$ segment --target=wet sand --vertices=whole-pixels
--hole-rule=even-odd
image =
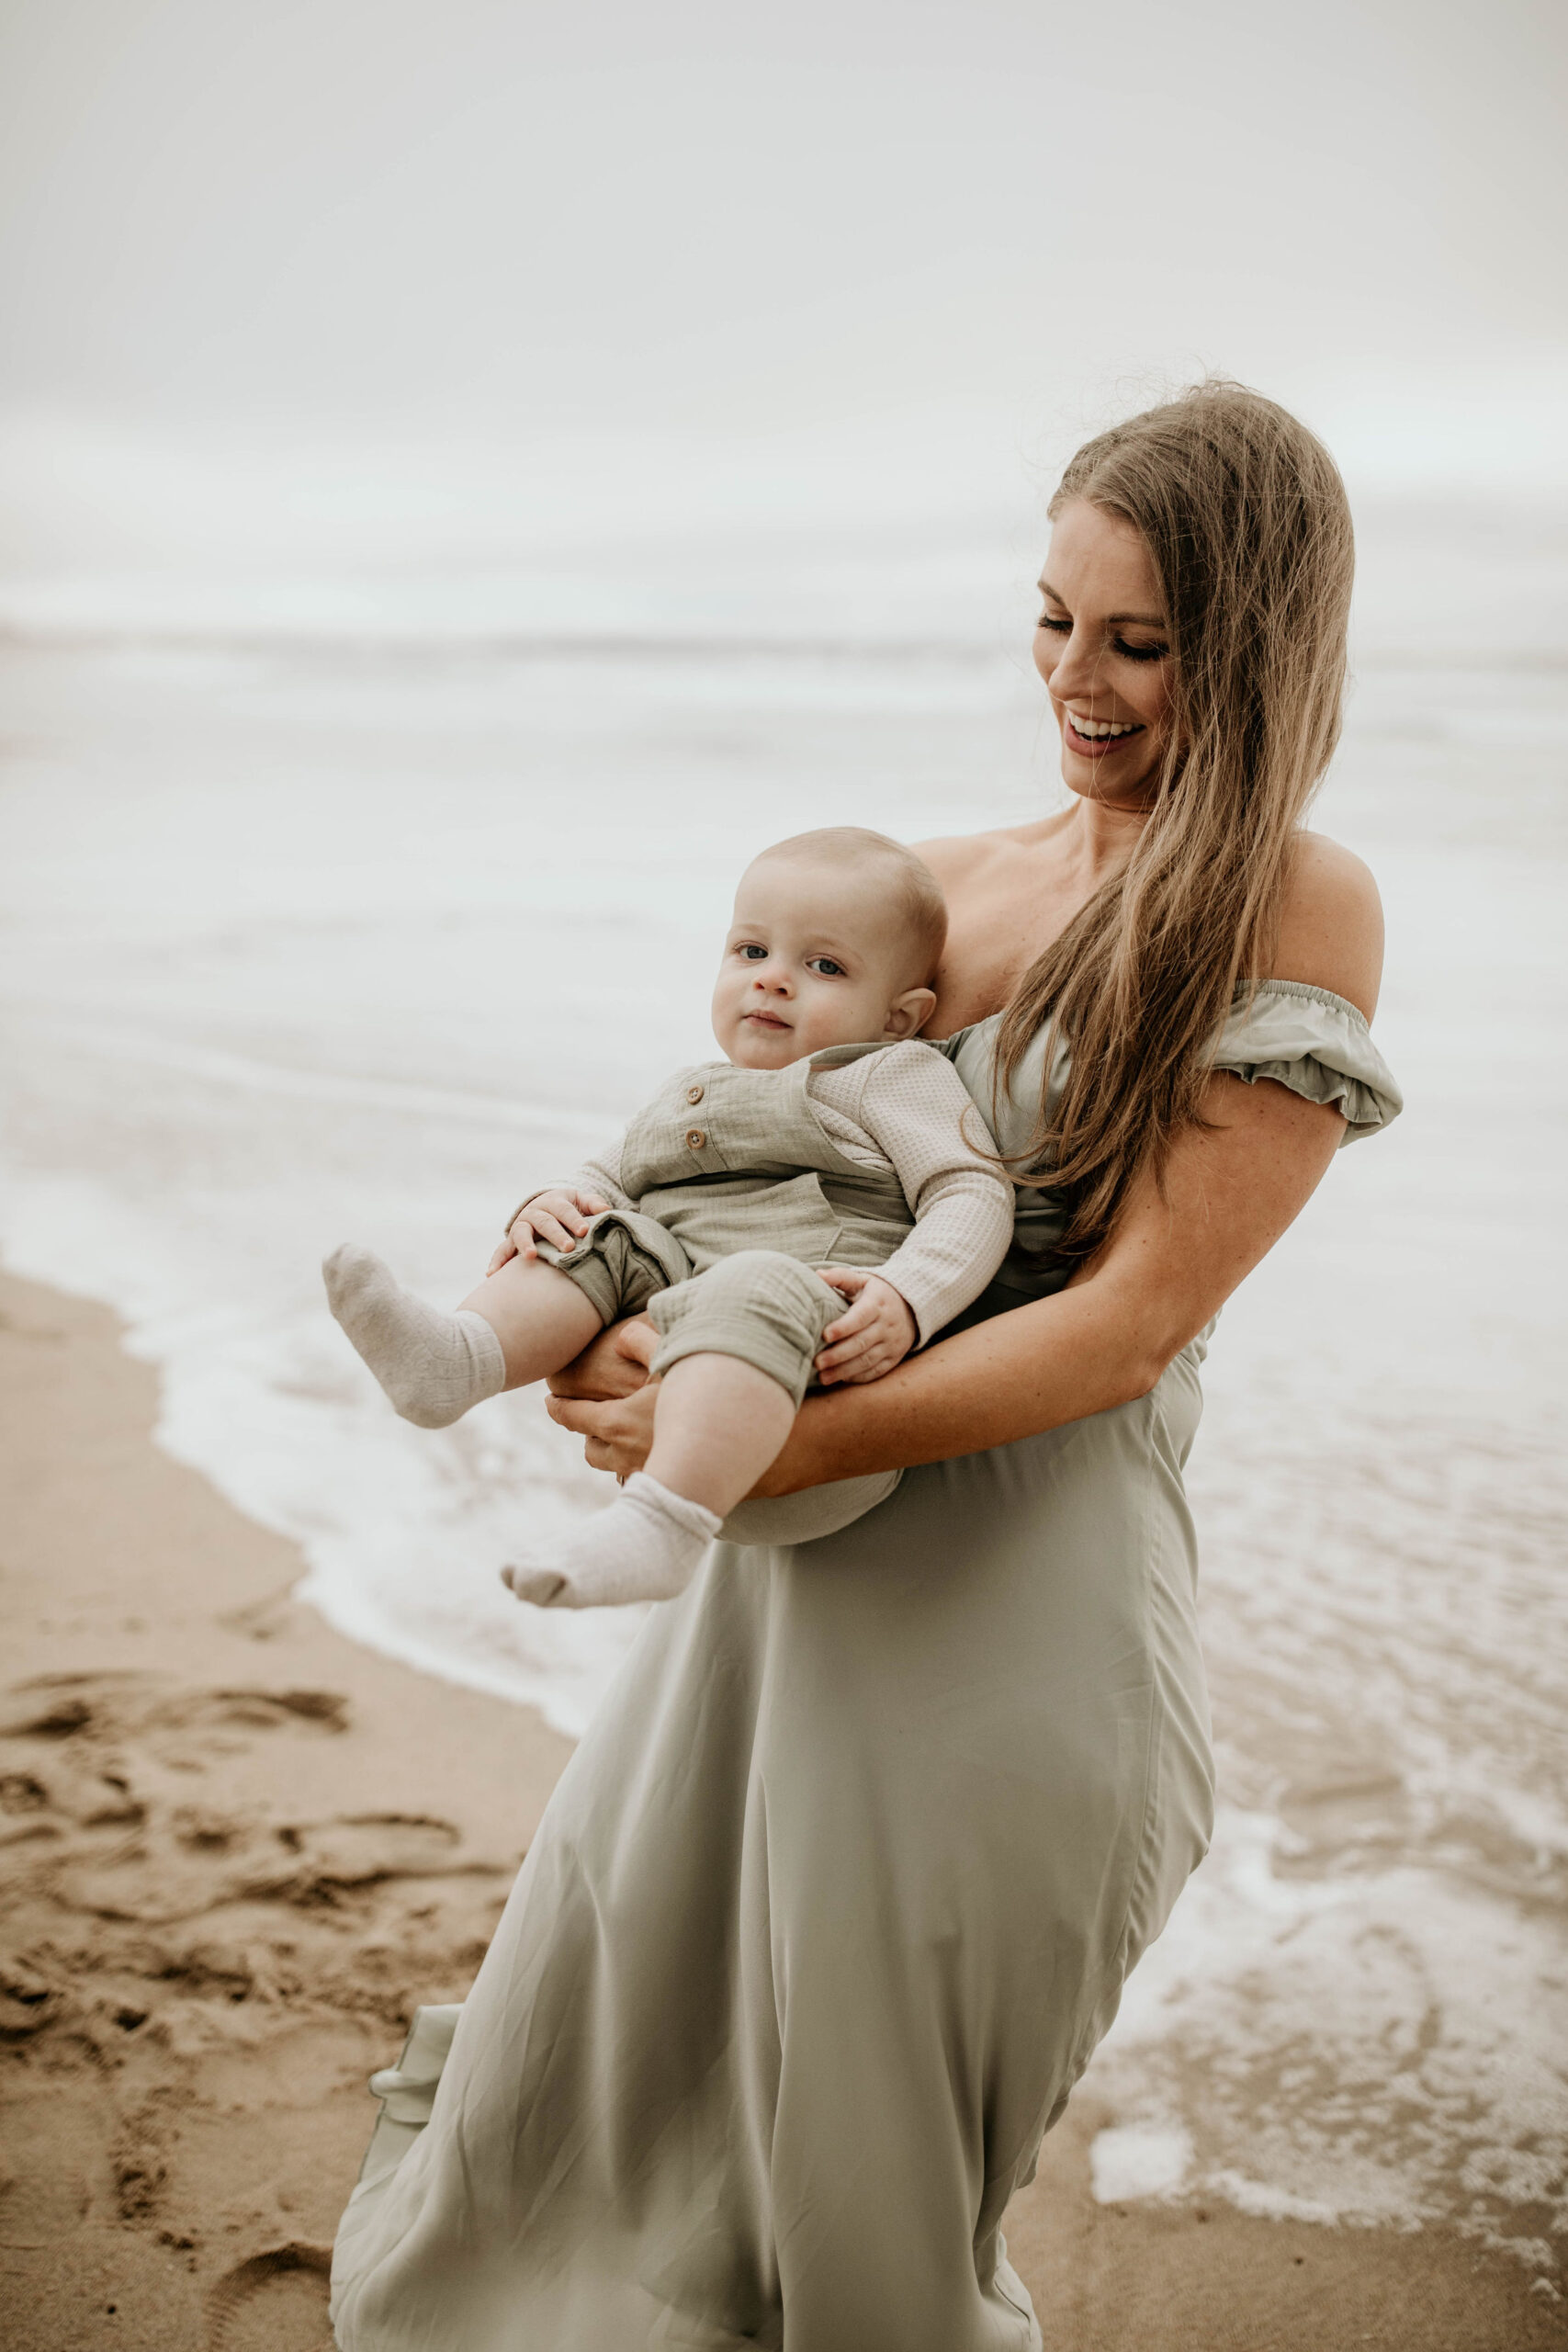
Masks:
[[[424,1678],[345,1641],[289,1595],[303,1565],[291,1544],[252,1523],[153,1444],[156,1375],[124,1353],[107,1309],[0,1276],[0,1555],[7,1649],[0,1706],[0,2339],[25,2352],[323,2352],[327,2252],[375,2113],[365,2077],[393,2056],[414,2003],[462,1997],[569,1747],[529,1712]],[[1340,2346],[1516,2352],[1568,2342],[1564,2313],[1516,2263],[1450,2233],[1330,2229],[1252,2219],[1218,2205],[1098,2207],[1089,2192],[1089,2147],[1101,2122],[1089,2081],[1009,2221],[1010,2249],[1036,2300],[1049,2352],[1337,2352]]]

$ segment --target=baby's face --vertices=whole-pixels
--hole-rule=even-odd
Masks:
[[[733,1065],[754,1069],[778,1069],[829,1046],[908,1037],[918,1030],[934,1001],[929,989],[910,984],[910,946],[903,925],[886,907],[886,876],[874,866],[865,871],[780,855],[759,859],[743,876],[713,999],[713,1030],[719,1046]]]

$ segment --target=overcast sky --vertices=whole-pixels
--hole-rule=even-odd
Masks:
[[[878,446],[972,495],[1032,441],[1212,366],[1302,405],[1364,476],[1568,481],[1561,413],[1568,390],[1566,12],[1559,0],[1327,0],[1289,8],[1258,1],[798,0],[767,12],[735,0],[7,0],[0,24],[0,414],[14,458],[94,441],[169,450],[310,444],[330,464],[386,442],[420,443],[458,469],[498,445],[753,447],[760,435],[836,440],[864,486]]]

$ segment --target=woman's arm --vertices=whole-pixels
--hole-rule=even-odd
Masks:
[[[1299,1213],[1323,1175],[1344,1132],[1338,1112],[1303,1101],[1277,1085],[1218,1078],[1211,1082],[1204,1111],[1215,1125],[1182,1137],[1169,1158],[1163,1202],[1152,1180],[1142,1187],[1105,1250],[1064,1292],[960,1333],[863,1388],[807,1401],[788,1442],[758,1490],[770,1495],[873,1470],[912,1465],[1004,1445],[1146,1395],[1176,1355],[1206,1324]]]
[[[1306,1102],[1276,1083],[1215,1076],[1204,1097],[1205,1127],[1190,1131],[1172,1148],[1162,1189],[1146,1178],[1103,1251],[1061,1293],[941,1341],[875,1383],[807,1397],[786,1445],[755,1492],[768,1497],[848,1476],[953,1457],[1042,1432],[1145,1395],[1183,1346],[1201,1330],[1303,1208],[1338,1147],[1345,1123],[1334,1108]],[[1358,859],[1319,836],[1303,836],[1281,926],[1276,977],[1310,980],[1371,1012],[1375,1008],[1382,960],[1382,916],[1372,878]],[[586,1436],[589,1463],[626,1476],[647,1458],[653,1398],[640,1393],[601,1404],[552,1397],[551,1418]]]
[[[1065,1291],[939,1342],[876,1382],[807,1398],[785,1448],[755,1490],[758,1496],[781,1495],[832,1480],[971,1453],[1044,1431],[1144,1396],[1294,1219],[1322,1177],[1344,1133],[1338,1112],[1303,1100],[1276,1084],[1215,1077],[1204,1101],[1212,1126],[1179,1138],[1168,1163],[1163,1198],[1151,1178],[1142,1186],[1106,1249]],[[651,1396],[639,1393],[601,1404],[552,1396],[551,1418],[587,1437],[589,1463],[626,1475],[645,1460],[651,1426]]]

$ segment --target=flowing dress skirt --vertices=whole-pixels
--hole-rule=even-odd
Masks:
[[[344,2219],[334,2259],[333,2321],[346,2352],[1022,2352],[1041,2340],[1025,2292],[1005,2259],[1000,2217],[1116,2009],[1124,1978],[1206,1848],[1213,1807],[1207,1709],[1194,1618],[1195,1550],[1180,1476],[1200,1413],[1196,1342],[1145,1398],[1033,1440],[909,1473],[888,1501],[840,1534],[792,1548],[716,1546],[690,1590],[655,1611],[555,1793],[460,2019],[427,2125],[394,2170],[360,2187]]]

